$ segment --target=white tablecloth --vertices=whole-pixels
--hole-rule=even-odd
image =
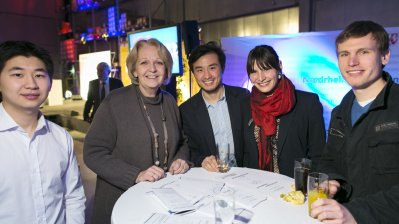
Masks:
[[[292,178],[282,175],[253,169],[243,168],[232,168],[227,174],[208,172],[201,168],[192,168],[186,174],[178,175],[171,175],[168,173],[166,178],[153,183],[147,182],[143,182],[135,185],[125,192],[118,200],[113,208],[112,219],[112,224],[122,224],[143,223],[154,213],[159,213],[168,214],[168,210],[152,192],[153,188],[173,188],[183,196],[192,202],[202,198],[213,184],[222,182],[236,190],[236,207],[247,209],[255,213],[250,222],[252,224],[271,223],[276,224],[299,224],[320,223],[308,216],[308,206],[306,201],[304,205],[294,205],[283,201],[280,197],[280,193],[287,193],[291,190],[291,186],[294,182]],[[213,210],[212,197],[203,200],[203,205],[196,212],[184,215],[188,217],[214,217]],[[262,199],[260,203],[252,199],[254,198]]]

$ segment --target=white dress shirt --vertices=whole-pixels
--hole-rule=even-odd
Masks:
[[[69,133],[59,126],[45,119],[43,115],[40,116],[36,130],[31,138],[10,116],[5,110],[2,104],[0,104],[0,223],[54,224],[73,223],[83,224],[85,221],[85,197],[76,158],[73,149],[73,141]]]

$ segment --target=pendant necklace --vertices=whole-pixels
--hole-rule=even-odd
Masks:
[[[139,96],[145,112],[146,116],[151,128],[153,134],[154,142],[154,154],[153,152],[154,158],[154,164],[159,167],[160,166],[159,155],[159,145],[158,138],[159,134],[156,131],[153,123],[150,117],[143,99],[138,89],[137,88],[137,93]],[[163,102],[163,98],[160,103],[161,113],[163,126],[164,136],[165,157],[164,159],[163,170],[167,172],[168,152],[167,148],[168,144],[168,135],[166,125],[166,118],[164,114],[162,100]]]

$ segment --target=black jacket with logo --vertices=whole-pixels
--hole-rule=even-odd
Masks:
[[[355,98],[353,91],[347,93],[340,104],[332,111],[327,144],[319,165],[318,169],[329,174],[331,179],[340,180],[343,190],[336,195],[336,199],[345,205],[359,223],[399,223],[399,85],[394,83],[390,75],[384,71],[383,76],[387,84],[372,103],[368,111],[361,116],[352,127],[351,120],[351,112],[352,104]]]

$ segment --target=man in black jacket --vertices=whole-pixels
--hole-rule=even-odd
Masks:
[[[84,120],[91,123],[95,113],[102,101],[109,92],[115,89],[123,87],[123,83],[118,79],[113,78],[109,78],[110,68],[108,64],[104,62],[102,62],[97,65],[97,71],[98,79],[90,81],[89,86],[88,96],[84,108]]]
[[[327,145],[318,167],[320,171],[328,173],[330,177],[330,196],[335,199],[320,199],[313,203],[311,216],[323,221],[334,223],[399,223],[399,100],[399,85],[394,83],[390,75],[382,69],[388,64],[390,57],[388,34],[382,26],[370,21],[359,21],[351,24],[337,37],[336,44],[339,66],[342,76],[352,88],[343,99],[341,103],[332,112],[331,120],[329,128]]]
[[[192,162],[197,166],[201,166],[210,171],[218,171],[216,160],[217,150],[217,146],[229,144],[230,154],[234,155],[238,166],[242,166],[242,147],[241,118],[240,101],[249,94],[249,91],[243,88],[229,86],[222,84],[222,76],[225,66],[226,57],[221,48],[211,42],[207,44],[199,46],[190,53],[189,62],[190,69],[193,73],[198,84],[202,88],[199,92],[180,106],[184,133],[188,136],[188,140]]]

